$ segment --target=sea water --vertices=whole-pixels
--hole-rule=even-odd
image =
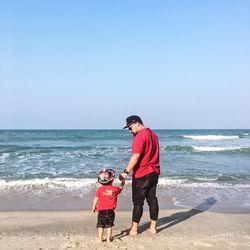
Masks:
[[[0,210],[69,210],[90,209],[96,188],[98,187],[97,178],[98,173],[101,168],[113,168],[117,175],[125,168],[131,155],[131,145],[133,137],[128,130],[0,130]],[[156,130],[160,144],[160,157],[161,173],[158,188],[158,196],[161,209],[172,207],[197,208],[203,210],[209,209],[215,212],[222,212],[245,213],[250,212],[250,130]],[[122,193],[118,205],[118,209],[125,210],[131,209],[131,178],[129,178]],[[117,177],[114,185],[120,185]]]

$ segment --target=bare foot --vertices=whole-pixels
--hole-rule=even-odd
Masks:
[[[112,238],[107,238],[106,241],[108,243],[113,242],[114,237],[110,237]]]
[[[139,232],[135,231],[130,230],[129,235],[134,236],[138,234],[138,233]]]
[[[134,236],[138,234],[137,230],[132,230],[131,228],[129,229],[128,229],[121,231],[121,234],[124,235],[129,235]]]
[[[138,234],[138,231],[133,229],[130,229],[129,234],[129,235],[134,236]]]
[[[147,232],[148,232],[154,235],[155,234],[157,234],[157,230],[153,228],[154,229],[149,228],[148,230],[147,228]]]

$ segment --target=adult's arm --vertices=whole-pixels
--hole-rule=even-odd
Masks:
[[[128,174],[136,165],[138,162],[140,157],[140,153],[133,153],[130,159],[126,168],[125,169],[128,173],[122,172],[120,173],[119,178],[120,180],[124,179],[123,180],[127,178]]]

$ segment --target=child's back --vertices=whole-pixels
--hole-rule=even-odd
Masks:
[[[112,185],[115,175],[113,170],[111,169],[102,169],[99,174],[98,181],[102,186],[97,189],[93,203],[92,211],[95,212],[97,209],[98,213],[98,217],[97,224],[98,231],[99,241],[103,242],[103,232],[106,227],[107,229],[107,242],[110,242],[112,237],[112,228],[114,225],[115,214],[114,210],[116,207],[118,194],[120,194],[125,183],[126,182],[122,182],[120,187],[114,186]]]

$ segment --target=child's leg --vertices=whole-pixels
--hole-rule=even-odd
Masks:
[[[103,233],[104,229],[100,227],[98,227],[98,241],[102,242],[103,240]]]
[[[112,227],[109,227],[105,230],[107,230],[107,242],[111,242],[112,238]]]

